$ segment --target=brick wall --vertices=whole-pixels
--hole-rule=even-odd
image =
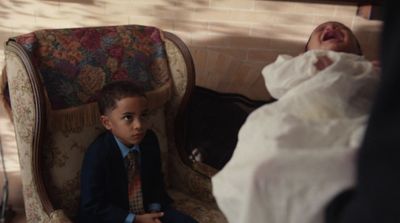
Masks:
[[[0,39],[3,43],[8,37],[43,28],[55,28],[108,25],[131,24],[153,25],[176,34],[184,40],[189,47],[194,58],[197,73],[196,84],[225,92],[239,92],[256,99],[262,99],[268,97],[260,73],[261,68],[271,62],[281,53],[287,53],[295,55],[302,51],[304,45],[309,35],[315,26],[325,21],[332,20],[340,21],[354,30],[361,43],[367,58],[376,60],[378,49],[377,45],[381,23],[377,21],[369,21],[356,16],[357,7],[353,5],[338,5],[319,3],[290,2],[286,1],[226,0],[76,0],[0,0]],[[3,56],[1,52],[0,63],[3,63]]]

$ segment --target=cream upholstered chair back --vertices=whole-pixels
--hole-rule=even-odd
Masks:
[[[86,148],[103,129],[98,120],[99,116],[96,101],[96,95],[103,85],[114,80],[129,79],[143,86],[146,90],[152,110],[151,117],[151,128],[157,135],[160,145],[164,172],[170,193],[177,203],[177,208],[187,212],[202,222],[224,222],[225,220],[213,201],[209,179],[188,167],[179,152],[183,134],[183,121],[181,117],[194,84],[194,69],[191,56],[185,44],[172,33],[164,32],[154,27],[132,25],[120,26],[41,30],[12,38],[7,43],[5,52],[7,80],[20,162],[26,215],[28,222],[68,222],[73,220],[77,212],[80,190],[80,168]]]

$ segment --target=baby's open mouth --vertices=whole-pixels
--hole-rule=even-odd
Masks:
[[[341,32],[337,31],[325,31],[327,32],[323,33],[322,40],[323,42],[328,41],[334,40],[335,41],[342,41],[343,39],[343,34]]]

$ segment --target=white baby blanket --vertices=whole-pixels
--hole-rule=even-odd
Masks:
[[[213,191],[218,204],[230,223],[248,223],[252,222],[271,223],[322,223],[325,205],[338,193],[354,184],[355,156],[363,135],[370,107],[379,79],[378,71],[366,60],[358,55],[328,51],[309,51],[296,57],[286,55],[278,57],[275,62],[265,67],[262,72],[268,89],[271,95],[279,100],[275,103],[263,106],[252,113],[241,128],[237,145],[231,160],[227,164],[212,180]],[[314,65],[320,56],[327,56],[334,63],[320,71]]]

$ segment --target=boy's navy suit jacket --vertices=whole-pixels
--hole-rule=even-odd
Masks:
[[[128,186],[127,175],[122,156],[119,148],[112,133],[106,131],[97,138],[89,147],[85,155],[81,172],[81,195],[78,219],[79,222],[123,222],[129,213],[128,190]],[[171,201],[164,188],[163,177],[161,170],[160,150],[156,136],[153,131],[148,131],[140,144],[142,190],[145,209],[150,203],[160,203],[164,209]]]

